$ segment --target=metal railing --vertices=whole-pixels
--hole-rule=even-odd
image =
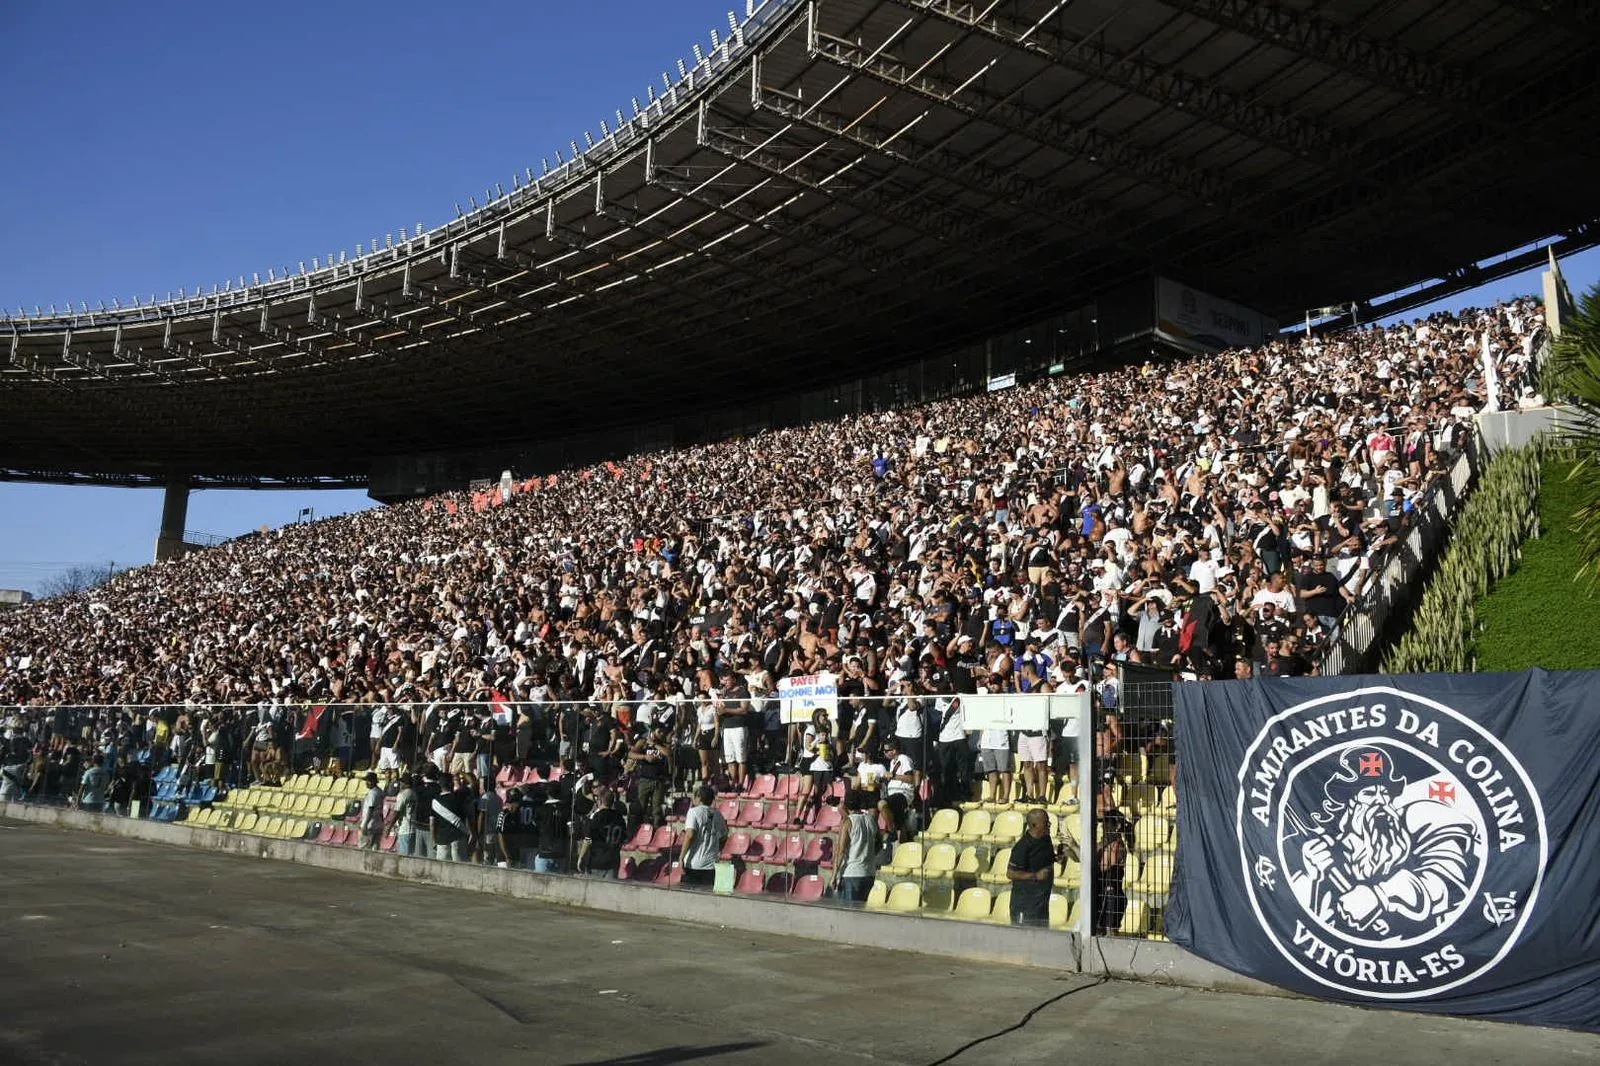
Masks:
[[[335,846],[380,848],[432,859],[526,867],[548,875],[618,878],[652,889],[715,891],[793,903],[860,907],[896,914],[1124,935],[1157,935],[1173,868],[1175,796],[1170,786],[1170,682],[1157,676],[1122,687],[1123,744],[1105,727],[1119,700],[1099,712],[1101,693],[839,698],[818,722],[772,695],[744,702],[746,725],[730,724],[732,703],[694,699],[677,704],[670,727],[656,733],[665,706],[659,702],[375,705],[0,708],[0,717],[29,756],[0,766],[0,796],[20,802],[103,805],[112,813]],[[1043,844],[1029,844],[1027,825],[1043,812]],[[711,788],[710,812],[691,814],[701,785]],[[419,812],[407,818],[403,775],[410,777]],[[226,721],[235,740],[208,743],[212,727]],[[1013,872],[1019,847],[1029,852],[1024,879]],[[513,812],[508,834],[495,831],[503,812]],[[603,793],[617,816],[596,814]]]

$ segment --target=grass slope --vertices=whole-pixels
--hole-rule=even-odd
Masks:
[[[1565,480],[1572,464],[1548,458],[1543,465],[1540,510],[1540,536],[1524,543],[1520,568],[1499,582],[1476,606],[1480,628],[1476,648],[1479,671],[1515,671],[1538,665],[1550,669],[1600,669],[1600,589],[1586,578],[1573,579],[1580,564],[1578,537],[1569,529],[1578,500],[1577,483]]]

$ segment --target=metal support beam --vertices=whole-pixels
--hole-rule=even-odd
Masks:
[[[981,120],[1037,144],[1105,169],[1131,176],[1209,206],[1226,197],[1230,183],[1222,176],[1154,153],[1090,126],[1070,122],[982,90],[980,76],[993,66],[993,61],[958,83],[931,74],[926,64],[914,66],[895,58],[881,48],[870,51],[854,43],[817,32],[811,43],[812,51],[835,64],[936,103],[975,120]]]
[[[892,0],[902,6],[931,16],[1176,110],[1195,116],[1292,155],[1307,157],[1333,170],[1358,147],[1352,135],[1297,116],[1286,109],[1242,96],[1208,78],[1195,76],[1155,62],[1138,53],[1120,53],[1107,48],[1101,35],[1075,38],[1043,22],[1024,22],[996,13],[997,4],[977,5],[959,0]]]

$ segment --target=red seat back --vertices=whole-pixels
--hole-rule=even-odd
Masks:
[[[760,893],[764,890],[765,878],[763,871],[752,869],[748,869],[738,879],[735,886],[735,893],[751,895]]]
[[[813,874],[796,878],[791,893],[791,898],[803,901],[813,901],[822,899],[826,888],[826,883],[821,876]]]

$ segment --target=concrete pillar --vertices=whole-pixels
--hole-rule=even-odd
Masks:
[[[176,475],[168,479],[164,492],[161,524],[156,545],[155,560],[159,562],[178,557],[185,553],[184,535],[190,490],[189,480],[184,476]]]

